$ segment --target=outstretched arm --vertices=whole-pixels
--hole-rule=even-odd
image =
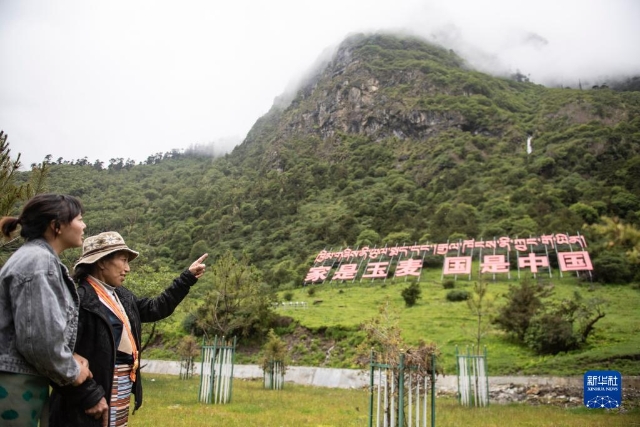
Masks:
[[[173,280],[173,283],[159,295],[153,298],[145,298],[137,299],[136,303],[139,313],[141,322],[154,322],[165,318],[172,314],[176,307],[187,295],[191,286],[195,284],[200,277],[204,274],[206,268],[204,261],[208,256],[208,254],[204,254],[191,264],[189,268],[182,272],[180,276]]]

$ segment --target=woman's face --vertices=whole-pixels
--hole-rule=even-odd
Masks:
[[[98,275],[101,280],[110,286],[117,287],[121,286],[130,270],[129,263],[129,254],[126,252],[117,252],[115,255],[104,260],[98,261],[99,274]]]
[[[81,247],[83,243],[83,236],[86,226],[81,215],[77,215],[69,224],[61,224],[59,230],[58,238],[60,241],[63,250],[70,248]]]

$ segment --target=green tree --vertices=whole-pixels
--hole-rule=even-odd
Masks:
[[[398,313],[391,308],[388,300],[378,308],[378,315],[363,324],[361,327],[366,334],[366,337],[358,347],[357,354],[357,360],[360,365],[366,365],[370,360],[372,349],[379,356],[380,360],[389,363],[398,364],[400,352],[404,349],[407,349],[407,346],[402,338],[399,317]]]
[[[622,253],[610,250],[601,252],[593,259],[594,273],[596,280],[602,283],[619,284],[627,283],[633,279],[633,272],[631,268],[631,264],[625,255]]]
[[[474,334],[476,350],[480,353],[481,342],[482,338],[487,334],[490,326],[490,318],[494,310],[493,300],[487,295],[488,286],[486,282],[482,281],[480,282],[475,282],[474,287],[469,299],[467,301],[467,306],[476,319],[476,326]]]
[[[361,247],[367,246],[372,247],[376,245],[380,241],[380,237],[378,233],[373,230],[369,229],[363,229],[358,236],[356,243],[356,246]]]
[[[573,332],[573,328],[570,321],[557,313],[551,312],[544,312],[532,318],[529,326],[524,338],[525,343],[538,354],[556,354],[562,351],[568,351],[578,348],[578,342]]]
[[[15,174],[20,166],[20,153],[15,161],[11,159],[9,145],[7,142],[7,135],[0,131],[0,216],[5,216],[12,213],[17,202],[24,198],[24,188],[15,184]]]
[[[17,184],[16,179],[16,175],[21,165],[19,153],[14,161],[10,157],[11,151],[7,140],[9,136],[0,130],[0,216],[14,215],[16,206],[20,202],[26,200],[44,191],[45,187],[45,183],[48,171],[48,167],[44,162],[39,166],[34,166],[26,183]]]
[[[579,215],[582,220],[587,224],[591,224],[595,223],[598,219],[598,214],[595,208],[580,202],[570,205],[569,209],[576,214]]]
[[[522,281],[518,286],[510,285],[509,290],[506,296],[507,303],[498,309],[498,314],[494,321],[497,326],[505,331],[514,335],[519,341],[523,342],[526,333],[532,319],[542,308],[542,299],[551,295],[552,291],[552,287],[543,283],[536,283],[527,279]]]
[[[31,171],[26,182],[17,183],[16,176],[21,165],[20,160],[20,154],[18,154],[15,160],[11,160],[11,151],[7,142],[8,136],[2,131],[0,131],[0,217],[5,216],[16,215],[16,209],[18,204],[29,199],[35,195],[41,193],[45,190],[45,185],[47,176],[49,169],[48,165],[44,162],[39,166],[34,166]],[[17,248],[18,238],[14,238],[6,242],[0,241],[0,267],[4,264],[13,251]]]
[[[194,336],[192,335],[185,335],[180,341],[177,348],[177,352],[181,358],[181,379],[187,379],[191,377],[195,369],[194,359],[200,354],[201,350]],[[182,369],[184,369],[184,373],[182,373]]]
[[[290,260],[286,260],[276,264],[269,272],[269,281],[274,289],[281,285],[291,282],[295,276],[295,270],[293,262]]]
[[[587,340],[589,336],[593,331],[596,323],[606,315],[603,309],[603,301],[596,299],[585,301],[579,293],[575,292],[571,299],[566,299],[539,312],[532,318],[523,341],[538,354],[555,354],[580,348]]]
[[[205,253],[209,253],[209,248],[207,242],[203,240],[197,240],[193,245],[190,251],[189,255],[189,259],[196,259]]]
[[[210,274],[213,278],[213,289],[206,293],[203,299],[203,303],[197,310],[197,325],[207,334],[212,335],[231,336],[236,333],[248,337],[254,332],[263,332],[268,324],[271,316],[270,303],[268,289],[262,282],[261,276],[256,268],[250,265],[246,255],[237,260],[231,252],[226,252],[213,266]]]
[[[613,250],[624,251],[629,261],[634,264],[640,265],[640,230],[632,224],[625,223],[616,217],[602,217],[601,222],[590,226],[589,229],[595,233],[596,237],[604,240],[604,248],[608,250]]]
[[[275,361],[280,362],[283,369],[283,374],[286,370],[287,362],[287,345],[281,338],[276,335],[273,329],[270,329],[267,335],[267,339],[262,349],[262,355],[260,361],[261,368],[266,372],[270,372],[272,366],[271,362]]]
[[[403,231],[396,232],[391,232],[381,241],[386,245],[402,244],[406,244],[412,242],[410,233]]]
[[[401,353],[405,354],[405,366],[414,366],[425,378],[433,371],[432,360],[432,355],[437,357],[440,353],[435,343],[426,343],[421,340],[416,347],[408,346],[402,338],[402,331],[397,311],[390,307],[388,298],[380,307],[377,315],[363,324],[361,328],[366,334],[365,338],[356,349],[356,363],[366,367],[371,360],[372,351],[377,362],[398,365]]]

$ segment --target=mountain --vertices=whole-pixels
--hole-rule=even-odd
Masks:
[[[380,35],[356,35],[344,41],[333,58],[306,83],[287,106],[277,105],[258,121],[245,140],[233,153],[235,165],[257,171],[262,177],[276,171],[282,179],[293,181],[294,187],[283,187],[298,206],[314,199],[314,193],[335,204],[345,206],[361,232],[370,228],[383,239],[391,233],[404,233],[408,240],[444,240],[455,235],[473,236],[526,235],[578,229],[602,215],[618,216],[638,225],[639,189],[637,184],[640,140],[639,92],[618,93],[607,89],[589,90],[558,89],[486,75],[469,69],[455,53],[414,39]],[[337,235],[328,244],[342,244]],[[352,233],[347,243],[355,242]]]
[[[456,53],[414,38],[382,34],[361,34],[346,38],[329,61],[316,69],[297,91],[279,98],[268,113],[258,119],[244,141],[226,156],[212,159],[193,154],[172,152],[143,166],[113,162],[107,166],[75,163],[51,166],[50,190],[79,195],[87,206],[86,220],[91,230],[117,229],[145,252],[147,261],[183,265],[192,254],[206,249],[216,256],[227,250],[246,252],[273,286],[300,282],[316,253],[324,248],[485,237],[539,235],[543,233],[574,232],[606,215],[640,226],[640,91],[558,89],[484,74],[471,69]]]
[[[236,256],[246,253],[252,266],[259,271],[268,291],[280,291],[277,300],[309,301],[310,310],[273,310],[275,320],[268,325],[286,337],[295,363],[349,367],[362,336],[359,326],[377,314],[380,303],[390,297],[395,307],[404,307],[399,290],[404,281],[300,287],[318,252],[350,247],[397,245],[464,239],[580,232],[586,236],[596,279],[606,284],[578,283],[572,276],[554,280],[558,297],[550,305],[576,300],[574,291],[590,291],[589,300],[607,301],[606,314],[584,349],[551,357],[537,357],[527,348],[508,340],[494,326],[484,342],[491,348],[491,367],[500,373],[578,373],[605,366],[632,374],[637,373],[637,287],[628,283],[639,282],[640,198],[640,94],[632,84],[588,89],[549,88],[529,82],[520,74],[507,79],[474,71],[454,52],[414,38],[383,34],[359,34],[345,39],[331,58],[315,69],[297,90],[280,96],[268,113],[258,119],[244,141],[226,156],[209,158],[196,149],[153,154],[143,165],[119,159],[91,164],[84,159],[49,165],[49,191],[73,194],[85,203],[86,235],[116,229],[140,255],[130,278],[136,292],[149,291],[206,251],[212,266],[229,250]],[[424,259],[429,268],[419,283],[424,299],[415,307],[401,309],[402,324],[410,345],[427,336],[442,345],[444,362],[453,373],[455,346],[470,343],[460,324],[475,325],[465,305],[448,302],[440,272],[442,260]],[[213,275],[205,275],[178,312],[158,328],[162,337],[150,357],[174,355],[179,339],[193,330],[195,307],[201,307],[214,283]],[[507,294],[515,280],[491,283],[492,297]],[[78,249],[63,252],[63,261],[71,266],[80,253]],[[243,342],[246,353],[258,353],[258,341]],[[473,290],[468,280],[452,291]]]

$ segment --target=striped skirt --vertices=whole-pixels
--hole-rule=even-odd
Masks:
[[[133,384],[129,376],[132,368],[132,365],[116,365],[114,371],[113,386],[112,384],[110,407],[109,427],[123,427],[128,425],[128,417],[129,413],[130,397]]]

